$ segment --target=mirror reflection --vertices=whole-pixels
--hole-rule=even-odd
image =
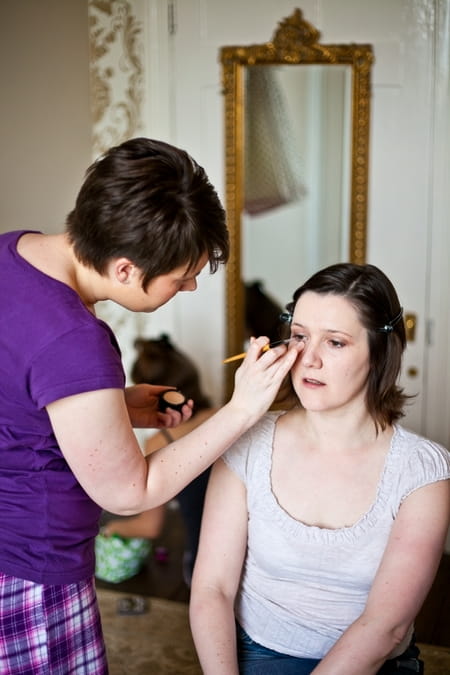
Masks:
[[[245,283],[261,281],[274,300],[283,305],[287,302],[300,277],[307,277],[316,270],[335,261],[348,259],[350,211],[351,139],[351,67],[315,65],[297,67],[285,66],[248,66],[245,73],[244,166],[244,187],[242,221],[242,277]]]
[[[370,71],[373,58],[371,45],[361,44],[322,45],[319,41],[320,33],[303,18],[301,10],[296,9],[292,15],[280,21],[269,43],[222,47],[221,56],[225,109],[226,204],[232,251],[227,269],[226,356],[243,351],[248,334],[269,334],[268,330],[254,333],[255,317],[262,306],[255,303],[255,296],[272,305],[271,318],[275,307],[283,307],[298,284],[316,270],[334,262],[350,260],[359,263],[365,262],[370,101]],[[225,396],[231,395],[236,364],[229,364],[226,371]]]

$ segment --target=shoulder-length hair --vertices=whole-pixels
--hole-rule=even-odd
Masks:
[[[355,309],[362,324],[367,329],[368,337],[370,366],[366,392],[366,403],[368,411],[374,421],[376,428],[384,429],[404,415],[404,406],[409,396],[396,384],[400,373],[403,352],[406,345],[405,327],[402,317],[402,309],[394,286],[385,274],[373,264],[359,265],[348,263],[338,263],[322,269],[312,276],[294,292],[293,299],[286,308],[291,316],[299,298],[308,291],[324,295],[329,294],[346,298]]]

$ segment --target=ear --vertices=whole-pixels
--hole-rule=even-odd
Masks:
[[[119,283],[124,284],[129,284],[134,278],[137,273],[137,269],[135,265],[129,259],[125,258],[119,258],[114,261],[113,266],[114,275]]]

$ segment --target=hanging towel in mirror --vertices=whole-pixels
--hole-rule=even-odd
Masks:
[[[245,128],[244,161],[245,184],[244,193],[244,209],[251,214],[257,214],[298,200],[305,196],[306,190],[301,177],[301,162],[296,150],[295,138],[286,102],[277,75],[277,68],[262,66],[251,66],[246,69]]]

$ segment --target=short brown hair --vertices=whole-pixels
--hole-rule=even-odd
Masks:
[[[144,138],[135,138],[112,148],[88,168],[74,208],[67,217],[67,232],[77,258],[84,264],[103,274],[109,261],[122,256],[129,258],[143,273],[142,285],[144,289],[152,279],[184,265],[194,268],[202,256],[207,252],[211,273],[229,258],[229,241],[224,209],[204,170],[185,151],[163,142]]]

